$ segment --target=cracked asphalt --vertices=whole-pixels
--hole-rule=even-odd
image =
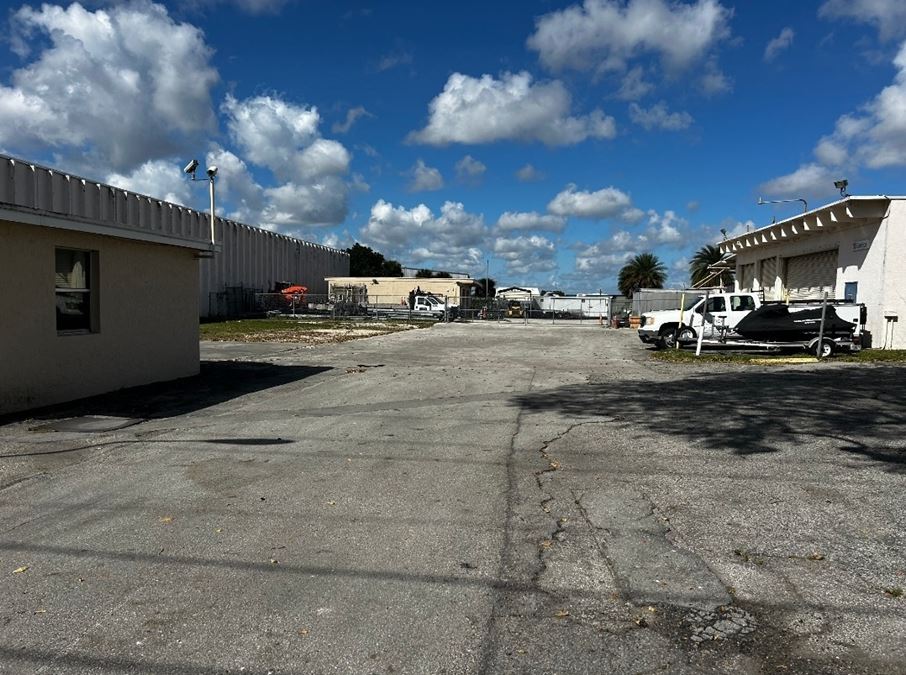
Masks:
[[[451,324],[335,345],[203,343],[201,377],[133,390],[0,422],[0,673],[775,673],[906,673],[906,372],[902,367],[828,363],[787,367],[654,362],[631,331],[580,325]]]

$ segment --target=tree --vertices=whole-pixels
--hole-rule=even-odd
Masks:
[[[387,259],[380,253],[356,242],[352,247],[345,251],[350,254],[350,276],[361,277],[392,276],[402,276],[402,269],[400,263],[394,260]]]
[[[382,263],[380,276],[391,277],[403,277],[401,263],[395,260],[387,259]]]
[[[419,278],[431,278],[434,276],[433,272],[429,269],[419,269],[414,277]]]
[[[434,273],[434,277],[437,278],[448,278],[446,279],[452,278],[452,276],[449,272],[443,271],[439,271]]]
[[[635,291],[641,288],[662,288],[666,279],[666,267],[653,253],[641,253],[630,259],[619,272],[618,287],[622,294],[631,297]]]
[[[480,278],[475,280],[475,285],[472,286],[472,293],[473,297],[495,297],[496,293],[496,281],[491,278]],[[485,296],[485,289],[487,286],[487,296]]]
[[[709,267],[721,261],[723,257],[717,245],[704,245],[693,256],[690,263],[690,273],[692,286],[696,286],[706,281],[708,286],[728,286],[733,283],[734,277],[733,271],[728,269],[710,279],[714,273]]]

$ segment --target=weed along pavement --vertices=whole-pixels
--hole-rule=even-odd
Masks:
[[[441,325],[335,344],[204,342],[202,376],[66,406],[0,425],[0,673],[383,673],[906,672],[906,371],[897,364],[828,363],[797,365],[665,362],[654,360],[632,331],[578,325],[514,324]]]

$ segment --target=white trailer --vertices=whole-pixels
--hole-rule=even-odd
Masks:
[[[569,296],[547,295],[541,298],[541,310],[545,316],[551,316],[555,318],[564,317],[603,318],[607,319],[610,315],[610,295],[583,295]]]

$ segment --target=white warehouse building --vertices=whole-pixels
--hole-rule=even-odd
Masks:
[[[202,318],[213,316],[227,316],[253,310],[255,292],[265,293],[273,290],[276,281],[306,286],[311,295],[326,295],[328,291],[326,278],[349,275],[349,254],[343,251],[229,220],[219,220],[218,240],[221,250],[215,257],[200,260],[199,310]]]
[[[840,200],[726,240],[718,244],[722,253],[735,255],[737,291],[763,291],[766,300],[795,300],[829,298],[846,299],[864,304],[867,311],[867,328],[873,348],[906,349],[906,334],[899,324],[900,317],[906,318],[906,267],[902,263],[906,250],[906,197],[876,196],[848,196]]]

